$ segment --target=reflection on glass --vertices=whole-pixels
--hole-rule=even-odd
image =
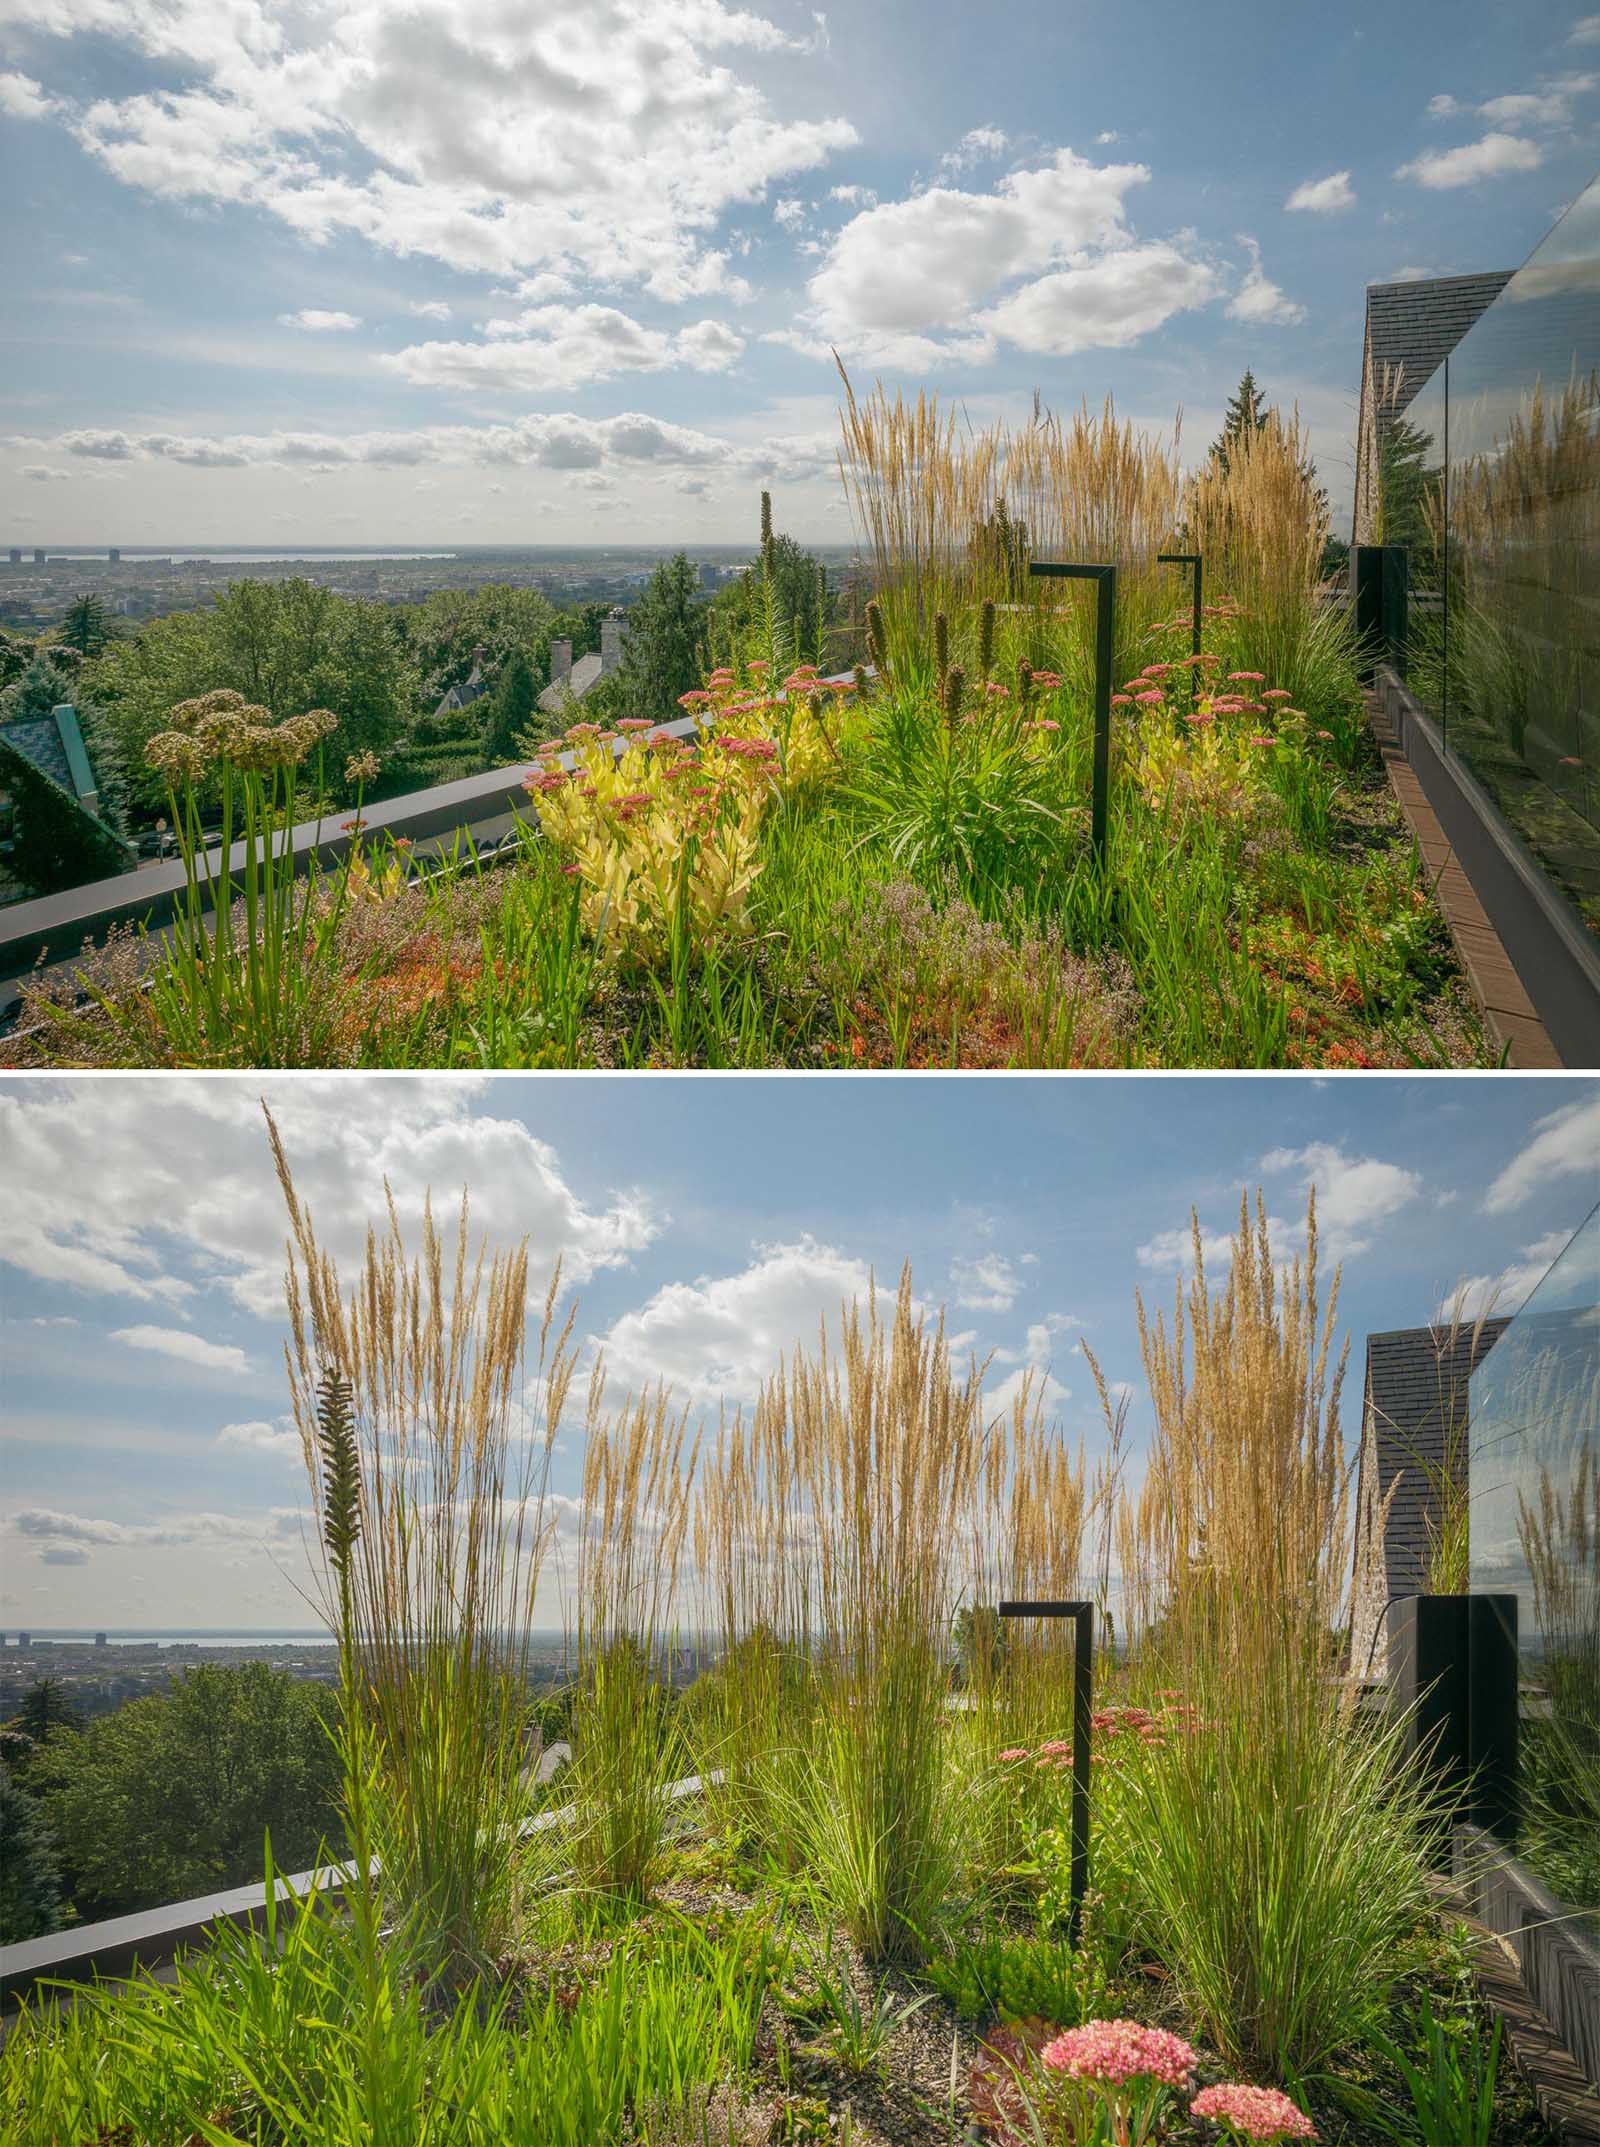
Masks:
[[[1474,1590],[1516,1593],[1524,1664],[1524,1826],[1520,1852],[1561,1900],[1600,1932],[1600,1212],[1597,1208],[1478,1367],[1469,1384],[1469,1419],[1472,1454],[1471,1577]]]
[[[1408,652],[1411,688],[1442,724],[1448,749],[1462,759],[1593,931],[1600,935],[1600,183],[1596,181],[1476,322],[1380,444],[1381,541],[1408,545],[1414,601]]]

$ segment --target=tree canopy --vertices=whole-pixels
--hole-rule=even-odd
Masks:
[[[29,1767],[29,1787],[57,1842],[59,1857],[81,1913],[92,1916],[116,1915],[259,1878],[267,1830],[278,1867],[292,1871],[313,1861],[323,1840],[337,1834],[338,1759],[329,1731],[332,1694],[261,1662],[234,1667],[206,1665],[186,1670],[167,1694],[135,1700],[72,1735],[53,1735]]]
[[[681,553],[657,567],[629,616],[622,661],[616,673],[616,697],[624,714],[662,722],[679,714],[678,698],[701,683],[706,609],[699,595],[697,575],[685,554]]]

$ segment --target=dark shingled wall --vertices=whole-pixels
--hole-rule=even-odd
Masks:
[[[1366,292],[1369,345],[1375,382],[1381,383],[1387,369],[1404,369],[1400,389],[1391,407],[1394,414],[1403,412],[1424,384],[1510,280],[1513,270],[1369,285]]]

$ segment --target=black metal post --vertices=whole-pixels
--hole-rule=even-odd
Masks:
[[[1196,553],[1157,554],[1158,563],[1187,564],[1193,568],[1191,653],[1197,657],[1201,654],[1203,597],[1203,554]]]
[[[1074,1620],[1075,1632],[1071,1838],[1068,1935],[1072,1944],[1077,1942],[1084,1898],[1087,1891],[1089,1856],[1089,1785],[1092,1726],[1094,1608],[1090,1601],[1001,1601],[997,1611],[1001,1618],[1036,1617]]]
[[[1114,650],[1116,567],[1112,564],[1031,562],[1029,575],[1092,580],[1097,583],[1094,732],[1091,831],[1093,849],[1102,868],[1107,861],[1110,733],[1110,712]]]
[[[1359,668],[1364,681],[1369,683],[1378,663],[1387,663],[1403,673],[1407,632],[1408,590],[1408,555],[1404,546],[1358,545],[1352,548],[1350,574],[1359,647]]]
[[[1470,1774],[1470,1814],[1475,1823],[1503,1839],[1514,1839],[1520,1822],[1518,1597],[1514,1594],[1483,1593],[1470,1597],[1467,1624],[1467,1661],[1468,1755]]]

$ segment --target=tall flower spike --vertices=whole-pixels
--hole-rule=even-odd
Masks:
[[[323,1469],[322,1530],[326,1551],[341,1579],[347,1577],[361,1527],[360,1472],[350,1382],[329,1369],[324,1371],[317,1385],[318,1443]]]
[[[933,623],[935,668],[942,694],[949,666],[949,632],[947,615],[941,610],[935,614]]]
[[[986,682],[990,675],[993,657],[996,617],[996,609],[994,601],[985,599],[980,611],[979,636],[979,671],[981,679]]]
[[[953,665],[944,675],[944,706],[947,726],[953,730],[959,719],[961,704],[965,683],[965,671],[960,665]]]
[[[881,609],[877,601],[873,599],[869,601],[866,607],[868,654],[880,680],[887,682],[887,656]]]

